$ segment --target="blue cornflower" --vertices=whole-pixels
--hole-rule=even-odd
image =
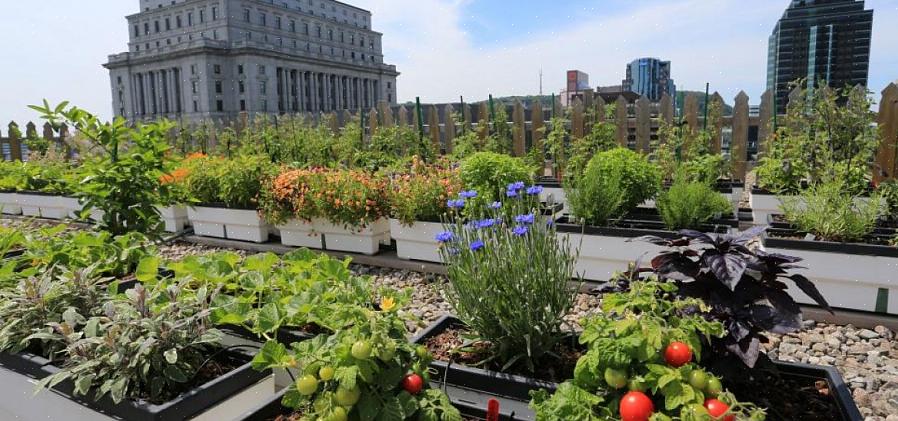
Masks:
[[[512,190],[510,189],[506,191],[506,196],[510,198],[513,198],[518,197],[518,193],[516,190]]]
[[[475,198],[479,195],[478,194],[475,190],[471,190],[467,191],[462,191],[459,195],[461,198],[466,199],[470,199]]]
[[[485,219],[476,222],[475,227],[478,229],[483,229],[492,227],[498,223],[499,222],[495,219]]]
[[[526,192],[529,195],[536,195],[540,194],[543,190],[543,186],[532,186],[527,189]]]
[[[460,209],[464,207],[465,205],[465,200],[463,199],[459,199],[455,200],[449,200],[446,205],[450,208],[455,209]]]
[[[527,234],[529,229],[525,226],[516,226],[512,231],[512,233],[516,236],[523,236]]]
[[[512,183],[507,186],[508,191],[516,191],[516,192],[524,188],[525,187],[525,183],[521,181],[513,183]]]
[[[522,214],[524,215],[519,215],[515,217],[515,221],[519,224],[528,225],[530,225],[534,223],[535,218],[533,214]]]
[[[493,202],[490,206],[490,208],[495,209],[499,209],[502,207],[502,203],[497,201],[495,202]]]
[[[552,227],[555,223],[555,221],[551,219],[547,219],[546,226],[548,227]]]
[[[454,247],[453,247],[448,250],[450,256],[456,256],[460,254],[459,249]]]
[[[484,242],[480,240],[474,240],[470,245],[470,250],[473,251],[477,251],[481,249],[485,246]]]
[[[450,242],[454,240],[454,236],[452,232],[442,232],[438,233],[435,237],[435,240],[441,243],[446,243]]]

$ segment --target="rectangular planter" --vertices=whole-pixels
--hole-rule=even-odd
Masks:
[[[22,209],[19,203],[17,193],[13,192],[0,192],[0,213],[10,215],[22,215]]]
[[[188,207],[188,217],[197,235],[217,238],[221,238],[260,243],[268,242],[269,226],[265,223],[256,210],[238,209],[208,206]]]
[[[561,213],[567,212],[567,201],[565,192],[563,186],[557,180],[543,180],[536,184],[544,188],[540,195],[540,201],[544,203],[553,203],[560,204],[562,207]]]
[[[401,259],[442,263],[442,259],[439,252],[439,243],[435,240],[435,236],[444,230],[442,223],[416,221],[415,223],[410,226],[403,225],[399,220],[394,219],[390,219],[390,230],[391,236],[396,242],[397,255]]]
[[[432,379],[437,382],[444,378],[446,383],[458,389],[469,390],[479,395],[495,395],[502,405],[514,406],[516,402],[530,402],[529,391],[542,388],[552,392],[558,388],[556,383],[542,382],[529,378],[509,375],[458,365],[452,365],[439,361],[434,361],[431,365]],[[817,366],[796,363],[774,362],[781,374],[790,377],[808,377],[826,381],[841,415],[841,420],[833,421],[862,421],[863,419],[848,387],[837,370],[833,367]],[[423,344],[427,339],[438,335],[448,329],[463,326],[461,321],[451,316],[443,316],[414,338],[413,343]],[[526,412],[522,411],[516,419],[531,420],[535,418],[533,412],[526,407]]]
[[[898,248],[887,246],[805,240],[797,240],[767,237],[764,243],[766,251],[799,257],[804,260],[797,265],[808,268],[796,271],[812,280],[831,306],[840,308],[898,315]],[[811,299],[789,282],[790,292],[800,303],[813,304]]]
[[[370,255],[374,255],[378,253],[381,242],[390,235],[390,225],[388,220],[383,218],[363,228],[347,227],[334,224],[324,219],[316,218],[313,223],[318,231],[324,235],[324,247],[328,250],[356,253]]]
[[[287,246],[298,247],[304,247],[314,249],[324,249],[323,235],[317,229],[316,225],[312,222],[297,220],[291,220],[282,225],[276,225],[275,228],[279,231],[282,244]]]
[[[77,199],[68,197],[37,192],[20,193],[17,196],[23,215],[43,218],[60,220],[74,217],[76,213],[82,209]]]
[[[57,419],[80,420],[123,419],[131,421],[211,420],[233,419],[233,414],[244,412],[259,405],[275,393],[273,375],[269,372],[258,372],[252,369],[249,356],[236,353],[227,354],[242,364],[239,368],[183,394],[172,401],[157,405],[141,401],[126,400],[116,405],[108,396],[98,401],[92,401],[92,395],[74,397],[72,381],[64,381],[51,390],[43,391],[35,395],[33,381],[60,371],[42,357],[26,354],[0,356],[0,374],[3,378],[0,382],[4,387],[12,387],[13,396],[19,396],[17,405],[8,407],[1,399],[0,414],[7,412],[21,413],[22,419]],[[19,390],[17,383],[28,385],[25,390]],[[45,416],[49,414],[61,414],[59,418]]]
[[[164,231],[172,233],[178,233],[183,231],[188,222],[188,211],[186,206],[175,205],[167,207],[156,206],[156,208],[159,212],[164,222]]]

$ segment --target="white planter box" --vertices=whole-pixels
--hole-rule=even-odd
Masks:
[[[262,219],[256,210],[249,210],[197,206],[188,208],[188,217],[197,235],[217,238],[221,238],[260,243],[267,242],[269,234],[269,226]]]
[[[607,281],[616,273],[628,270],[630,265],[642,256],[647,255],[642,263],[643,267],[650,267],[649,257],[653,257],[661,252],[664,248],[646,242],[638,241],[627,242],[631,238],[612,236],[557,232],[558,241],[560,246],[564,238],[569,238],[569,244],[572,254],[579,246],[579,257],[576,263],[575,273],[587,280],[600,281]]]
[[[443,263],[439,251],[439,243],[435,240],[435,236],[444,230],[442,223],[424,222],[417,221],[411,226],[405,226],[398,220],[394,219],[390,219],[390,230],[391,236],[396,242],[397,254],[400,259]]]
[[[23,193],[16,193],[23,215],[59,220],[74,217],[76,212],[80,211],[81,207],[77,199],[68,197],[51,195]]]
[[[284,224],[275,226],[276,230],[280,232],[281,241],[284,246],[303,247],[314,249],[324,249],[323,236],[317,229],[315,223],[298,220],[291,220]]]
[[[183,232],[188,220],[188,214],[187,207],[183,206],[173,206],[165,207],[157,206],[156,208],[159,212],[164,222],[165,226],[164,228],[166,232],[175,233]]]
[[[540,194],[540,200],[545,203],[549,203],[562,204],[563,206],[561,213],[566,213],[567,211],[568,205],[565,192],[562,187],[543,187],[543,190]]]
[[[0,213],[10,215],[22,215],[22,209],[19,203],[19,200],[16,193],[0,193]]]
[[[879,256],[773,247],[765,247],[767,252],[799,257],[805,260],[797,264],[809,268],[795,271],[813,280],[821,293],[832,307],[866,311],[876,311],[877,300],[880,296],[880,289],[888,291],[885,311],[891,314],[898,314],[898,257]],[[790,288],[789,292],[801,303],[814,304],[812,300],[797,288],[790,281],[786,281]]]
[[[324,219],[316,218],[313,223],[318,231],[324,235],[324,241],[325,249],[330,250],[372,255],[377,254],[379,250],[380,243],[390,235],[390,225],[387,219],[381,219],[363,228],[345,227],[333,224]]]

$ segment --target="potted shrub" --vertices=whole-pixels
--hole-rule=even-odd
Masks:
[[[888,300],[889,294],[898,294],[898,248],[891,245],[898,231],[882,214],[882,196],[876,194],[866,201],[859,201],[849,193],[841,179],[811,186],[796,198],[784,198],[782,205],[783,214],[770,215],[771,228],[765,241],[765,246],[769,252],[799,256],[808,263],[808,268],[802,272],[816,282],[826,295],[833,298],[835,307],[898,314],[898,301]],[[812,297],[799,293],[799,301],[810,302]],[[863,276],[859,276],[858,267],[863,267]]]
[[[443,229],[441,220],[448,210],[447,204],[450,199],[455,197],[462,189],[458,170],[442,164],[428,166],[416,160],[408,173],[394,176],[391,181],[389,193],[391,209],[390,230],[392,239],[396,241],[397,255],[402,259],[436,262],[442,262],[439,251],[439,243],[436,237]]]
[[[313,221],[322,216],[311,193],[313,186],[318,186],[321,182],[323,169],[291,169],[283,171],[265,184],[260,201],[260,208],[266,221],[272,224],[280,234],[282,245],[320,249],[324,248],[323,236],[317,230]]]
[[[257,210],[257,197],[264,183],[263,181],[273,173],[274,167],[266,157],[247,155],[228,159],[215,157],[204,157],[193,160],[190,165],[190,172],[184,179],[185,190],[199,203],[188,208],[188,217],[197,235],[260,243],[268,241],[269,227]]]
[[[576,270],[585,278],[593,280],[609,280],[615,272],[627,270],[634,257],[655,250],[654,246],[631,242],[632,238],[650,234],[669,237],[675,237],[674,231],[668,231],[663,218],[657,211],[637,206],[654,197],[661,187],[661,173],[658,167],[639,154],[623,148],[597,153],[589,162],[583,172],[569,179],[566,188],[571,215],[558,221],[559,235],[574,244],[580,244],[580,252]],[[693,217],[675,216],[688,214],[708,216],[707,204],[692,202],[693,190],[699,190],[704,197],[715,197],[716,193],[706,188],[683,185],[663,195],[663,209],[669,224],[674,225],[684,222],[692,223],[699,222]],[[711,221],[713,225],[701,224],[703,228],[725,232],[739,224],[732,216],[729,220]],[[712,212],[723,206],[709,208]]]
[[[433,366],[440,378],[452,385],[525,401],[530,391],[572,375],[576,349],[569,335],[563,328],[563,318],[572,306],[578,287],[571,284],[577,254],[565,239],[557,240],[552,220],[538,213],[538,188],[522,188],[521,194],[495,206],[477,208],[461,199],[454,199],[451,205],[456,218],[440,236],[442,257],[447,264],[449,282],[443,293],[458,318],[444,317],[419,335],[415,341],[428,347],[437,356]]]

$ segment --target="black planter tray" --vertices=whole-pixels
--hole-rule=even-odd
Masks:
[[[680,236],[677,232],[668,230],[657,224],[658,223],[635,222],[624,220],[613,226],[605,226],[601,227],[593,226],[584,226],[570,222],[570,218],[560,218],[556,225],[557,232],[564,233],[577,234],[581,233],[589,235],[629,238],[634,238],[649,235],[657,236],[662,238],[671,239],[679,238]],[[728,233],[731,226],[727,225],[706,225],[701,228],[705,232],[711,232],[719,234],[724,234]]]
[[[898,235],[898,227],[895,227],[891,224],[885,221],[879,220],[876,224],[872,233],[872,236],[879,237],[886,237],[886,241]],[[785,221],[780,220],[777,218],[782,218],[782,214],[771,213],[767,215],[768,221],[768,225],[772,228],[784,231],[796,232],[799,230],[790,223]]]
[[[530,400],[529,391],[541,388],[551,392],[557,389],[557,384],[520,376],[510,375],[458,365],[451,365],[441,361],[434,361],[431,365],[433,382],[445,381],[449,386],[471,391],[480,396],[496,396],[503,405],[508,404],[513,406]],[[809,378],[826,381],[842,417],[841,421],[864,421],[848,387],[837,370],[831,367],[774,361],[774,364],[783,376]],[[462,326],[462,322],[455,317],[446,315],[440,318],[413,339],[414,343],[423,344],[427,339],[438,335],[447,329]]]
[[[299,342],[313,338],[316,335],[296,329],[287,327],[283,327],[278,330],[276,340],[281,343],[287,345],[291,344],[295,342]],[[262,344],[265,338],[261,338],[244,326],[238,325],[221,325],[216,328],[227,334],[246,340]]]
[[[518,375],[508,374],[436,360],[431,363],[431,379],[435,382],[439,382],[464,389],[477,391],[503,398],[526,402],[530,402],[530,390],[545,389],[552,392],[557,389],[558,384],[553,382],[540,380]],[[465,326],[460,320],[452,316],[444,315],[411,340],[415,344],[424,344],[427,339],[434,337],[449,329],[463,327]]]
[[[777,238],[776,235],[803,235],[796,228],[787,223],[773,221],[773,215],[768,215],[768,219],[772,225],[772,229],[769,230],[763,244],[768,247],[820,252],[837,253],[883,257],[898,258],[898,247],[886,245],[859,243],[844,243],[827,241],[784,238]],[[894,233],[886,234],[874,234],[870,236],[884,242],[894,238]],[[890,230],[888,227],[883,230]]]
[[[242,415],[239,419],[246,421],[270,421],[275,419],[279,416],[289,416],[294,410],[282,406],[281,402],[288,389],[284,389],[273,396],[265,403],[254,409]],[[485,403],[483,404],[461,400],[452,399],[454,405],[462,414],[465,419],[484,420],[486,415]],[[519,421],[525,419],[517,417],[513,411],[509,412],[500,405],[500,421]],[[452,397],[452,390],[449,390],[447,394]],[[520,401],[519,405],[528,405]]]
[[[171,401],[159,405],[139,400],[126,400],[116,405],[108,395],[98,401],[92,401],[93,391],[86,396],[73,396],[74,384],[70,381],[62,382],[52,388],[54,392],[70,400],[110,417],[131,421],[164,421],[185,420],[199,414],[264,379],[270,375],[270,371],[256,371],[250,366],[251,357],[237,352],[225,351],[224,355],[234,362],[240,364],[238,368],[182,394]],[[0,365],[14,372],[32,378],[39,379],[57,373],[60,369],[41,356],[27,353],[18,354],[0,354]],[[43,391],[39,393],[50,393],[50,391]]]
[[[657,208],[641,207],[637,207],[622,219],[626,222],[660,224],[663,230],[663,220]],[[706,226],[727,226],[735,228],[739,226],[739,219],[735,218],[735,213],[729,217],[713,218],[704,224]]]

